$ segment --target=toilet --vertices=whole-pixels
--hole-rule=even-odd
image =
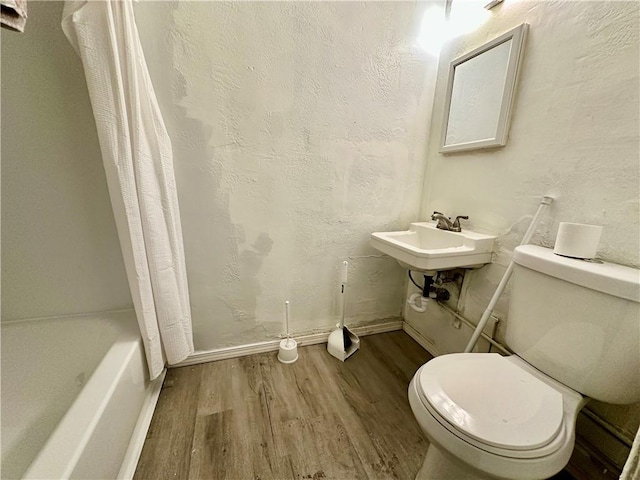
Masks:
[[[640,401],[640,270],[604,262],[599,263],[558,256],[549,248],[527,245],[517,247],[514,253],[514,271],[505,341],[513,355],[466,353],[439,356],[420,367],[411,381],[408,394],[413,413],[430,442],[423,465],[416,478],[420,480],[546,479],[560,471],[568,462],[574,448],[576,416],[591,397],[609,403],[626,404]]]

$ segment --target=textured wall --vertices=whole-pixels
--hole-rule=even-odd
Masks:
[[[291,300],[292,328],[295,332],[331,327],[339,317],[338,280],[341,261],[348,258],[351,265],[348,316],[352,322],[366,322],[401,315],[403,271],[392,259],[380,255],[367,245],[372,231],[403,228],[416,218],[420,199],[436,61],[412,46],[426,4],[332,3],[296,3],[141,2],[136,5],[137,19],[151,74],[173,143],[193,314],[196,349],[206,349],[274,338],[282,330],[283,301]]]
[[[635,2],[558,2],[507,1],[492,10],[492,17],[476,31],[447,45],[441,54],[433,111],[431,141],[429,145],[422,217],[434,210],[471,216],[466,226],[499,234],[500,252],[492,265],[468,274],[458,308],[469,318],[479,320],[529,222],[543,194],[555,195],[556,201],[537,230],[531,243],[552,247],[559,222],[564,221],[604,225],[599,256],[605,260],[640,267],[640,157],[639,4]],[[448,62],[517,25],[526,21],[530,26],[508,145],[502,149],[445,156],[438,152]],[[631,435],[635,434],[640,418],[640,406],[614,407],[594,402],[591,407]],[[498,305],[497,314],[507,322],[508,293]]]
[[[29,2],[29,20],[24,35],[2,29],[2,138],[2,320],[131,308],[131,300],[110,205],[93,116],[80,61],[59,28],[62,2]]]
[[[535,243],[553,245],[559,221],[570,221],[605,225],[599,254],[603,259],[640,267],[639,186],[638,140],[639,122],[638,31],[638,4],[634,2],[524,2],[507,2],[494,9],[492,18],[475,32],[449,44],[441,55],[433,117],[433,141],[429,146],[423,215],[435,209],[472,216],[469,225],[501,234],[501,246],[509,252],[516,246],[542,194],[553,194],[557,199],[546,222],[539,228]],[[508,145],[498,150],[445,156],[437,153],[448,61],[523,22],[531,24],[527,42]]]

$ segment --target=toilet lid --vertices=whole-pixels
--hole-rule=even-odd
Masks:
[[[500,355],[496,354],[478,354],[467,353],[440,356],[428,362],[421,370],[419,378],[420,389],[424,399],[447,421],[456,429],[476,440],[492,446],[512,450],[526,450],[538,448],[548,444],[556,437],[562,426],[563,414],[563,398],[561,393]]]

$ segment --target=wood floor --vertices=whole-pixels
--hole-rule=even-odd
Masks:
[[[299,348],[299,360],[290,366],[278,363],[275,352],[169,370],[151,424],[134,479],[236,479],[240,480],[295,479],[413,479],[420,468],[428,443],[412,415],[407,398],[407,386],[416,369],[432,357],[402,331],[363,337],[360,351],[343,363],[330,356],[324,344]]]

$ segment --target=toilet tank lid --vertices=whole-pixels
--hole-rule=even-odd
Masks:
[[[640,270],[631,267],[605,262],[594,262],[560,256],[555,254],[552,249],[531,245],[524,245],[516,248],[513,257],[515,263],[522,266],[578,285],[621,298],[640,303]]]

